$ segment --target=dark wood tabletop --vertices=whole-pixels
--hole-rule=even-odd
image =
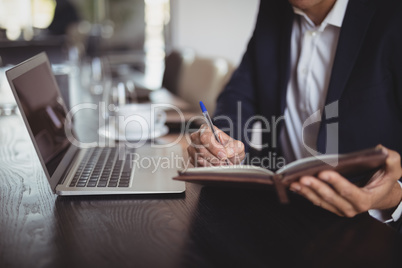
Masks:
[[[0,117],[0,267],[401,267],[402,251],[402,238],[395,230],[373,219],[367,214],[361,214],[351,219],[339,217],[311,204],[298,196],[290,194],[291,203],[287,205],[279,204],[275,191],[235,189],[209,188],[187,183],[185,194],[67,197],[61,197],[52,193],[23,123],[19,115]],[[85,132],[96,133],[96,129],[82,123]]]

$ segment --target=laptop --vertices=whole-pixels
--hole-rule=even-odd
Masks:
[[[181,159],[182,149],[180,145],[166,146],[166,148],[154,148],[149,144],[145,144],[139,148],[128,148],[127,146],[82,148],[73,142],[70,135],[75,133],[71,118],[67,117],[68,112],[64,101],[61,95],[47,55],[43,52],[6,71],[6,75],[39,159],[53,192],[59,195],[95,195],[118,194],[153,194],[182,193],[186,190],[184,183],[172,179],[177,173],[179,162],[174,160]]]

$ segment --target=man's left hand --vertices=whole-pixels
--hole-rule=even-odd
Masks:
[[[397,152],[387,149],[388,151],[385,167],[374,174],[366,186],[360,188],[353,184],[336,172],[332,171],[322,171],[317,177],[307,176],[302,177],[298,182],[295,182],[290,185],[291,190],[298,193],[308,199],[314,204],[332,212],[340,216],[353,217],[358,214],[373,209],[385,210],[395,207],[401,202],[402,196],[402,190],[397,180],[402,177],[401,158]]]

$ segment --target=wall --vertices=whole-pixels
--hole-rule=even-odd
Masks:
[[[220,56],[230,60],[233,64],[237,65],[240,61],[253,30],[258,10],[259,0],[170,0],[171,4],[171,43],[173,48],[193,48],[200,55],[210,57]]]

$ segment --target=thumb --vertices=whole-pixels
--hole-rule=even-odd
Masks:
[[[229,143],[232,139],[233,140],[231,137],[221,130],[219,129],[217,129],[217,133],[219,140],[224,147],[226,147]]]
[[[233,143],[234,139],[222,131],[221,131],[217,133],[219,139],[221,143],[224,147],[228,158],[232,158],[236,153],[235,154]]]
[[[225,136],[222,135],[223,137],[219,139],[224,140],[223,145],[226,151],[227,157],[231,159],[232,158],[236,157],[241,158],[241,161],[244,157],[245,151],[244,145],[241,141],[237,140],[234,139],[227,135]]]

